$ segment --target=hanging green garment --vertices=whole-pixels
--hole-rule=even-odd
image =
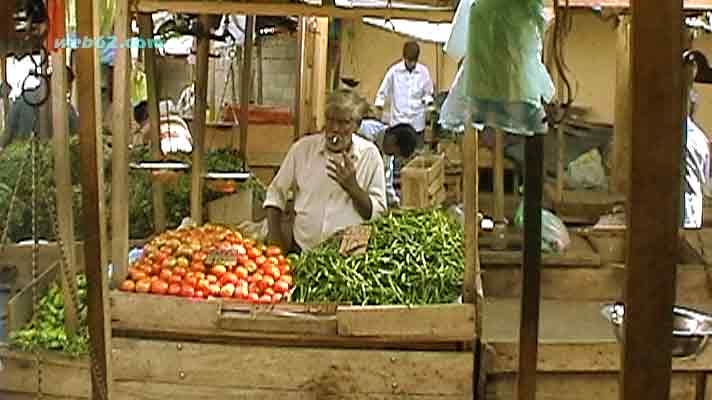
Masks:
[[[543,13],[543,0],[475,0],[470,9],[467,49],[466,76],[466,94],[473,116],[473,121],[505,130],[511,133],[528,135],[547,132],[543,102],[549,102],[554,96],[554,85],[542,61],[543,36],[545,29],[545,21]]]

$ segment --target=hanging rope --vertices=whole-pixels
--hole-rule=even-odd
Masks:
[[[557,117],[550,115],[548,117],[549,121],[557,124],[564,121],[568,113],[568,109],[574,100],[575,94],[569,76],[570,71],[565,61],[565,47],[564,45],[566,38],[571,31],[572,23],[572,18],[569,7],[569,0],[564,0],[564,6],[560,7],[560,0],[554,0],[554,14],[553,37],[550,41],[549,56],[553,63],[554,69],[564,87],[562,95],[558,100],[558,104],[563,112]]]

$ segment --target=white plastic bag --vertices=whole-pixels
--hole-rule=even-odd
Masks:
[[[570,245],[571,241],[568,231],[564,223],[555,215],[548,210],[542,209],[542,251],[549,253],[562,253]],[[524,207],[524,202],[522,199],[516,212],[514,222],[517,227],[521,229],[523,227],[524,219],[523,213]]]

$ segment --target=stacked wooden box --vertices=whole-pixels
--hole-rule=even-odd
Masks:
[[[462,147],[461,141],[457,140],[455,141],[445,141],[438,143],[438,153],[444,154],[445,162],[445,172],[444,183],[447,203],[461,203],[463,199],[462,196],[463,192]]]
[[[445,190],[444,186],[445,176],[445,164],[443,155],[418,155],[401,170],[400,176],[402,203],[402,207],[407,208],[426,208],[435,206],[441,204],[445,199]]]

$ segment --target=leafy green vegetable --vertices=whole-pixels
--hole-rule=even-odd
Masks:
[[[75,337],[68,337],[64,325],[65,314],[62,288],[56,283],[49,287],[48,293],[39,300],[37,313],[24,329],[10,334],[10,343],[25,351],[35,351],[44,350],[59,351],[76,356],[88,354],[89,341],[87,319],[87,284],[85,275],[79,274],[77,278],[79,301],[79,331]]]
[[[339,239],[333,238],[314,249],[294,258],[295,291],[292,296],[292,301],[351,303],[363,305],[398,304],[429,304],[454,302],[460,295],[464,269],[463,229],[441,209],[426,210],[394,211],[368,224],[372,227],[367,253],[346,258],[339,254]]]

